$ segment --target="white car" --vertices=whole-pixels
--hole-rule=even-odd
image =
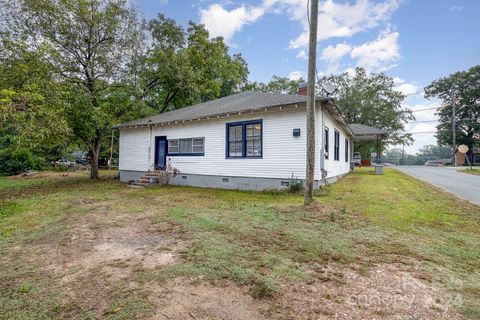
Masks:
[[[75,164],[75,163],[66,159],[61,159],[55,162],[55,164],[59,166],[70,166]]]

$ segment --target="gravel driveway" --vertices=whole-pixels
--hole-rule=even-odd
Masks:
[[[458,168],[446,167],[413,166],[412,166],[397,166],[395,169],[419,179],[427,182],[442,188],[474,203],[480,205],[480,176],[458,172],[457,173]]]

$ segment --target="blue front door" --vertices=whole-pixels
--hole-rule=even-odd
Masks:
[[[167,144],[167,141],[165,136],[161,136],[159,137],[155,137],[155,169],[158,170],[164,170],[166,167]]]

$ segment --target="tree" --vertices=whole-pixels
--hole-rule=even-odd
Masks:
[[[452,109],[455,105],[456,131],[456,145],[465,144],[471,149],[467,155],[472,158],[471,148],[476,145],[480,142],[480,64],[466,71],[458,72],[443,78],[433,81],[430,85],[425,88],[425,96],[428,98],[434,97],[443,100],[443,106],[438,109],[439,121],[437,128],[437,140],[439,144],[446,145],[452,145],[453,140],[452,119]]]
[[[139,35],[135,12],[127,7],[127,0],[21,0],[21,8],[24,15],[22,20],[33,39],[32,43],[48,47],[44,57],[52,66],[54,71],[66,81],[70,91],[70,108],[67,113],[69,123],[75,134],[85,145],[89,152],[91,163],[91,179],[98,179],[98,161],[102,139],[116,120],[104,101],[115,87],[124,84],[124,70],[134,52]]]
[[[431,144],[433,145],[426,145],[421,148],[415,155],[425,160],[446,159],[450,158],[451,156],[451,150],[449,146],[435,145]]]
[[[356,68],[354,76],[350,76],[346,73],[325,77],[320,81],[328,81],[335,85],[338,89],[335,95],[337,105],[341,113],[348,123],[358,123],[382,129],[388,132],[388,140],[384,142],[384,146],[398,144],[410,144],[413,140],[410,134],[405,132],[405,123],[409,120],[414,120],[411,110],[402,107],[401,103],[405,97],[402,93],[394,90],[394,84],[393,79],[389,77],[384,73],[372,73],[368,74],[364,68]],[[355,144],[355,149],[368,154],[373,147],[373,142],[363,142]]]
[[[54,160],[48,157],[67,146],[70,133],[64,114],[64,105],[61,98],[62,85],[54,80],[54,76],[51,68],[42,58],[46,48],[42,47],[35,51],[30,50],[25,42],[13,39],[6,33],[0,33],[0,40],[0,110],[0,173],[9,174],[16,174],[27,169],[38,169],[44,165],[45,160]]]
[[[160,113],[170,110],[232,94],[239,91],[242,86],[247,82],[248,70],[247,64],[240,54],[229,55],[228,48],[221,37],[210,39],[209,34],[204,26],[190,22],[186,31],[173,20],[159,13],[157,18],[149,21],[146,26],[151,39],[151,44],[143,55],[139,58],[140,70],[140,81],[142,96],[145,102]]]
[[[305,81],[301,78],[297,80],[292,80],[287,77],[283,77],[274,75],[271,80],[267,83],[257,82],[251,82],[246,85],[243,89],[243,91],[248,91],[252,90],[268,92],[276,93],[293,94],[298,94],[298,87],[300,83]]]

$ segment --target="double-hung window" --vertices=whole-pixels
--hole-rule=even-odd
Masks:
[[[334,132],[334,160],[338,161],[340,157],[339,158],[340,151],[339,153],[340,147],[340,134],[336,129]]]
[[[349,160],[349,141],[346,137],[345,139],[345,162],[348,162]]]
[[[227,135],[226,139],[227,143],[226,158],[262,158],[262,120],[256,120],[254,121],[250,121],[231,123],[227,123],[226,131]]]
[[[227,137],[228,135],[227,156],[232,158],[237,157],[243,157],[243,126],[241,125],[231,125],[233,126],[228,126]]]
[[[325,142],[324,149],[325,159],[329,159],[329,131],[328,127],[325,127],[325,130],[324,135],[325,133],[324,142]]]
[[[171,139],[168,140],[168,156],[203,156],[205,151],[204,152],[205,146],[205,139],[202,137],[198,138]]]

